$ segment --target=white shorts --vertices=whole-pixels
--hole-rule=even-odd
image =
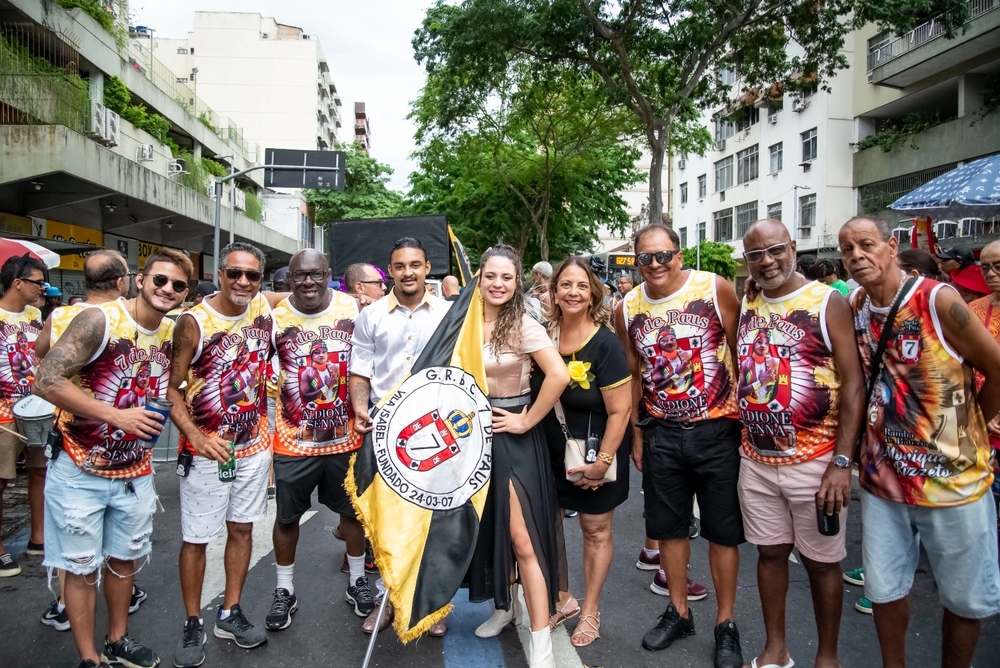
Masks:
[[[226,526],[226,522],[251,523],[266,514],[267,488],[270,470],[271,453],[268,448],[253,455],[236,459],[236,479],[228,483],[220,481],[218,475],[218,462],[194,455],[188,476],[180,479],[180,497],[182,537],[185,542],[200,544],[207,543],[222,533]]]

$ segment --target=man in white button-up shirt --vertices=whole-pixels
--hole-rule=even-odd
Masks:
[[[390,255],[389,272],[395,284],[389,294],[361,311],[356,320],[352,340],[349,387],[355,414],[355,429],[362,434],[372,431],[373,425],[369,411],[407,375],[451,305],[448,301],[431,294],[425,287],[425,280],[431,268],[421,241],[411,237],[404,237],[395,242]],[[446,619],[431,627],[428,633],[433,636],[443,636],[447,628]],[[365,630],[371,632],[377,610],[365,621]],[[392,615],[383,616],[383,624],[389,624]]]

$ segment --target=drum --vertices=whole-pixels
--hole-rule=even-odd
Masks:
[[[28,395],[14,404],[12,410],[18,430],[26,437],[28,446],[35,447],[44,447],[54,423],[54,405],[39,397],[32,395]]]

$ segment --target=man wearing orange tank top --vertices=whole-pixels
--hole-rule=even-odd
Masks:
[[[871,599],[884,667],[905,667],[905,639],[910,616],[909,597],[921,545],[926,552],[944,610],[942,625],[942,666],[970,666],[984,619],[1000,612],[1000,574],[998,567],[996,512],[988,491],[992,481],[993,451],[989,443],[984,415],[995,416],[1000,408],[1000,351],[994,339],[954,290],[931,279],[919,278],[909,287],[895,263],[898,243],[885,221],[860,217],[848,221],[838,234],[842,261],[861,287],[852,296],[857,341],[866,375],[877,374],[865,415],[866,432],[862,440],[859,481],[862,488],[863,548],[866,597]],[[985,376],[982,392],[974,391],[973,369]],[[873,358],[885,333],[885,362]],[[900,305],[891,323],[887,317],[896,301]]]

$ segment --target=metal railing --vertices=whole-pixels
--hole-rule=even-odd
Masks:
[[[918,26],[906,34],[891,38],[887,37],[874,43],[869,42],[869,50],[867,60],[867,68],[868,72],[897,58],[933,40],[946,34],[942,18],[938,16]],[[968,16],[967,23],[995,9],[1000,8],[1000,0],[968,0]]]

